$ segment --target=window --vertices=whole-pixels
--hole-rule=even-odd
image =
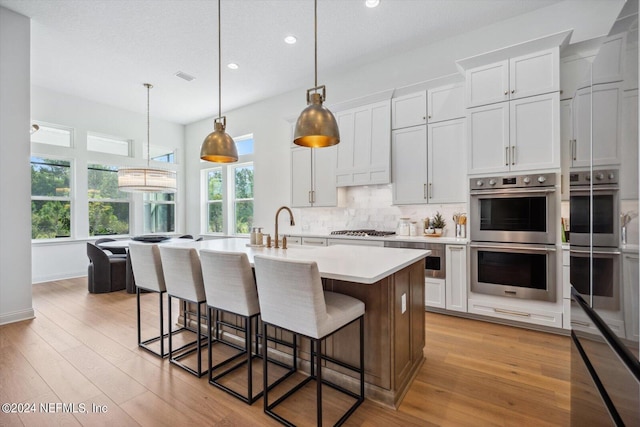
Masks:
[[[215,233],[224,233],[223,202],[223,189],[222,168],[217,168],[207,171],[207,214],[208,222],[207,231]]]
[[[131,142],[128,140],[120,139],[112,137],[101,136],[89,133],[87,136],[87,150],[96,152],[126,156],[130,156],[130,148]]]
[[[88,197],[89,219],[89,236],[95,236],[100,235],[129,234],[129,198],[127,194],[118,190],[117,167],[91,164],[88,167]]]
[[[206,205],[204,232],[214,233],[249,234],[253,225],[254,195],[253,136],[248,136],[234,139],[238,150],[240,163],[232,165],[224,165],[203,171],[205,192],[204,197]]]
[[[240,166],[232,167],[234,194],[233,208],[234,216],[234,226],[235,234],[249,234],[253,223],[253,194],[254,182],[253,163]]]
[[[175,231],[175,193],[144,193],[144,233],[163,233]]]
[[[70,161],[49,159],[38,157],[31,157],[31,185],[32,239],[44,239],[70,237],[71,233],[71,191],[70,187],[71,177],[71,166]]]
[[[151,145],[150,148],[150,159],[155,161],[169,163],[175,163],[175,151],[166,147],[162,147]],[[146,146],[145,149],[146,152]]]
[[[63,147],[72,147],[72,129],[60,127],[54,127],[54,125],[48,125],[38,124],[39,130],[31,135],[31,142],[51,145]]]

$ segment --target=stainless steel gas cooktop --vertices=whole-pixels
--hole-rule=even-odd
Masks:
[[[393,231],[382,231],[363,229],[359,230],[341,230],[333,231],[329,234],[334,235],[356,236],[367,237],[383,237],[397,234]]]

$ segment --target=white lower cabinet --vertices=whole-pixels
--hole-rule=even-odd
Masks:
[[[514,306],[511,304],[485,299],[477,299],[470,298],[468,301],[468,312],[475,314],[503,319],[522,322],[556,328],[562,328],[562,313],[538,308],[530,307]]]
[[[628,340],[638,342],[640,338],[639,311],[638,307],[639,299],[638,288],[639,274],[639,255],[636,253],[624,253],[622,265],[623,271],[623,290],[625,335]]]
[[[446,309],[445,293],[446,295],[445,286],[445,279],[431,278],[425,278],[425,306]]]
[[[468,277],[467,272],[467,248],[463,245],[446,245],[446,280],[445,293],[446,309],[456,311],[467,312],[467,281]]]
[[[445,262],[446,279],[426,277],[425,282],[425,306],[439,308],[454,311],[467,312],[467,251],[465,245],[446,245]]]

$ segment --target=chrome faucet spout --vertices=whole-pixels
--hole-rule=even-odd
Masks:
[[[275,217],[275,248],[279,248],[278,229],[278,218],[281,211],[284,210],[288,211],[288,212],[290,216],[290,225],[293,226],[295,225],[294,217],[292,212],[290,208],[285,206],[281,206],[277,211]]]

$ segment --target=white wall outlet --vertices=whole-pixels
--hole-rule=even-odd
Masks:
[[[403,293],[401,297],[401,313],[403,314],[406,312],[407,308],[407,298],[406,293]]]

